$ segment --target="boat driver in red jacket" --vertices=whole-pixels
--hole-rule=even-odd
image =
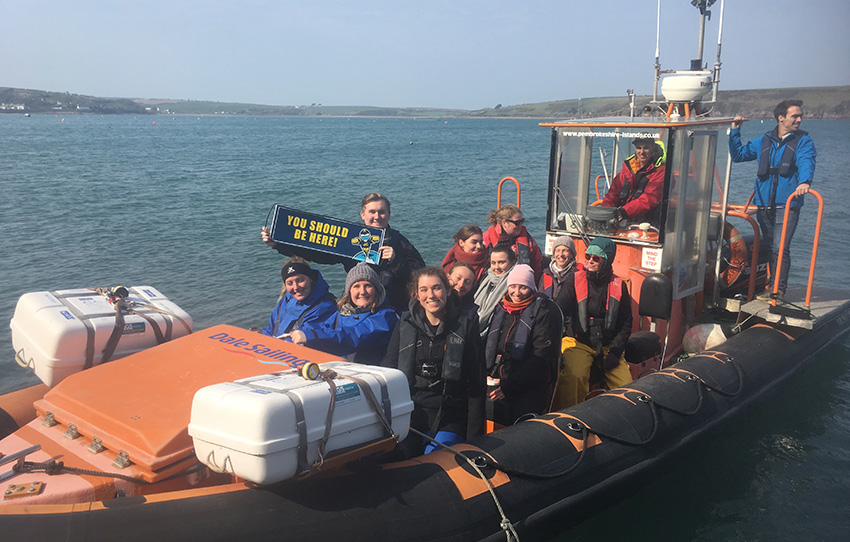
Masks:
[[[600,205],[604,207],[618,207],[618,219],[633,222],[649,222],[658,227],[659,217],[655,210],[663,197],[665,169],[665,155],[662,143],[651,138],[640,138],[633,140],[636,152],[624,161],[621,171],[614,177],[610,188]]]

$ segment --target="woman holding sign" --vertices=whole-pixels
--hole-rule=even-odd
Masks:
[[[329,286],[318,270],[311,269],[304,259],[297,257],[293,257],[285,262],[281,270],[281,275],[283,279],[283,287],[277,305],[271,314],[268,326],[262,329],[262,334],[279,338],[298,328],[302,325],[323,321],[336,311],[336,301],[334,297],[329,291]]]
[[[338,310],[323,321],[303,325],[298,329],[291,332],[291,340],[295,343],[317,349],[327,353],[346,357],[349,361],[367,364],[378,364],[384,356],[391,336],[399,317],[394,310],[385,303],[386,294],[378,276],[369,264],[359,263],[348,273],[345,284],[345,293],[338,303]]]

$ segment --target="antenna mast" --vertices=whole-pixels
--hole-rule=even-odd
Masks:
[[[717,55],[714,66],[713,81],[713,87],[711,103],[715,103],[717,99],[717,95],[719,87],[721,62],[721,57],[722,31],[723,25],[725,0],[721,0],[720,16],[718,32]]]
[[[684,107],[685,117],[690,116],[690,108],[693,107],[696,114],[700,115],[700,104],[712,104],[716,102],[719,85],[721,63],[720,58],[722,38],[722,28],[725,0],[721,0],[717,50],[717,58],[711,71],[703,63],[704,45],[706,22],[711,16],[710,8],[718,0],[691,0],[691,4],[700,10],[700,19],[697,58],[691,60],[689,70],[662,70],[660,63],[660,36],[661,0],[658,0],[655,61],[655,77],[652,104],[669,103],[667,115],[678,114],[680,107]],[[710,90],[711,98],[703,102],[701,98]],[[663,98],[659,98],[659,83],[661,92]]]
[[[657,103],[658,86],[660,78],[661,69],[660,62],[660,24],[661,0],[658,0],[657,5],[657,21],[656,42],[654,74],[654,80],[653,103]]]

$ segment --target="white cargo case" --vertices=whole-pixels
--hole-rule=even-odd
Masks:
[[[317,460],[319,444],[324,435],[326,418],[330,401],[329,385],[325,382],[305,380],[294,369],[201,388],[194,396],[188,430],[193,439],[196,454],[199,460],[215,470],[227,472],[256,483],[267,484],[288,479],[305,470]],[[373,409],[356,382],[343,378],[334,379],[336,399],[330,434],[325,451],[326,456],[334,451],[373,441],[387,436]],[[399,370],[340,361],[321,364],[322,369],[332,369],[341,375],[354,376],[366,382],[383,408],[394,432],[401,441],[407,434],[413,405],[406,376]],[[299,425],[305,430],[302,438],[299,433]]]
[[[10,325],[13,345],[19,363],[28,367],[48,386],[53,386],[68,376],[89,367],[100,364],[103,360],[103,351],[116,326],[116,312],[105,296],[89,289],[49,291],[26,293],[19,299]],[[165,341],[191,333],[193,322],[189,315],[154,288],[149,286],[128,287],[129,295],[125,302],[143,317],[135,314],[124,314],[123,329],[110,361],[156,346],[159,342],[157,331]]]

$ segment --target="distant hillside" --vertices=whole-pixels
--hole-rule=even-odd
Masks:
[[[751,118],[773,118],[773,109],[777,103],[785,99],[802,99],[804,103],[804,110],[808,118],[825,119],[850,119],[850,86],[838,86],[834,87],[821,87],[719,91],[714,115],[733,116],[738,114]],[[627,96],[619,97],[587,98],[508,106],[501,106],[468,112],[467,116],[480,117],[578,118],[629,115],[629,102]],[[651,100],[652,96],[636,96],[636,111],[638,115]]]
[[[467,114],[466,110],[419,108],[394,108],[367,106],[324,106],[320,104],[293,106],[281,106],[225,102],[153,99],[103,98],[68,93],[0,87],[0,113],[124,114],[207,115],[274,116],[370,116],[431,117],[461,116]]]
[[[56,92],[0,87],[0,113],[62,113],[69,114],[73,113],[84,114],[147,114],[156,112],[147,110],[144,106],[131,99],[123,98],[103,98],[73,94],[66,92]]]
[[[629,115],[627,96],[573,99],[539,103],[502,106],[471,111],[451,109],[411,108],[395,108],[368,106],[326,106],[319,104],[284,106],[222,102],[155,99],[102,98],[68,93],[0,87],[0,113],[127,114],[276,116],[319,116],[474,117],[578,118]],[[773,107],[781,100],[795,98],[803,100],[806,117],[820,119],[850,119],[850,86],[720,91],[714,113],[719,116],[740,114],[752,118],[772,118]],[[636,111],[640,113],[651,100],[651,96],[637,96]]]
[[[324,115],[337,116],[403,116],[407,117],[440,116],[449,116],[467,113],[462,110],[448,110],[417,108],[387,108],[368,106],[325,106],[318,104],[295,106],[275,106],[256,104],[232,103],[200,101],[155,100],[135,100],[153,108],[161,114],[239,115],[256,116],[320,116]]]

